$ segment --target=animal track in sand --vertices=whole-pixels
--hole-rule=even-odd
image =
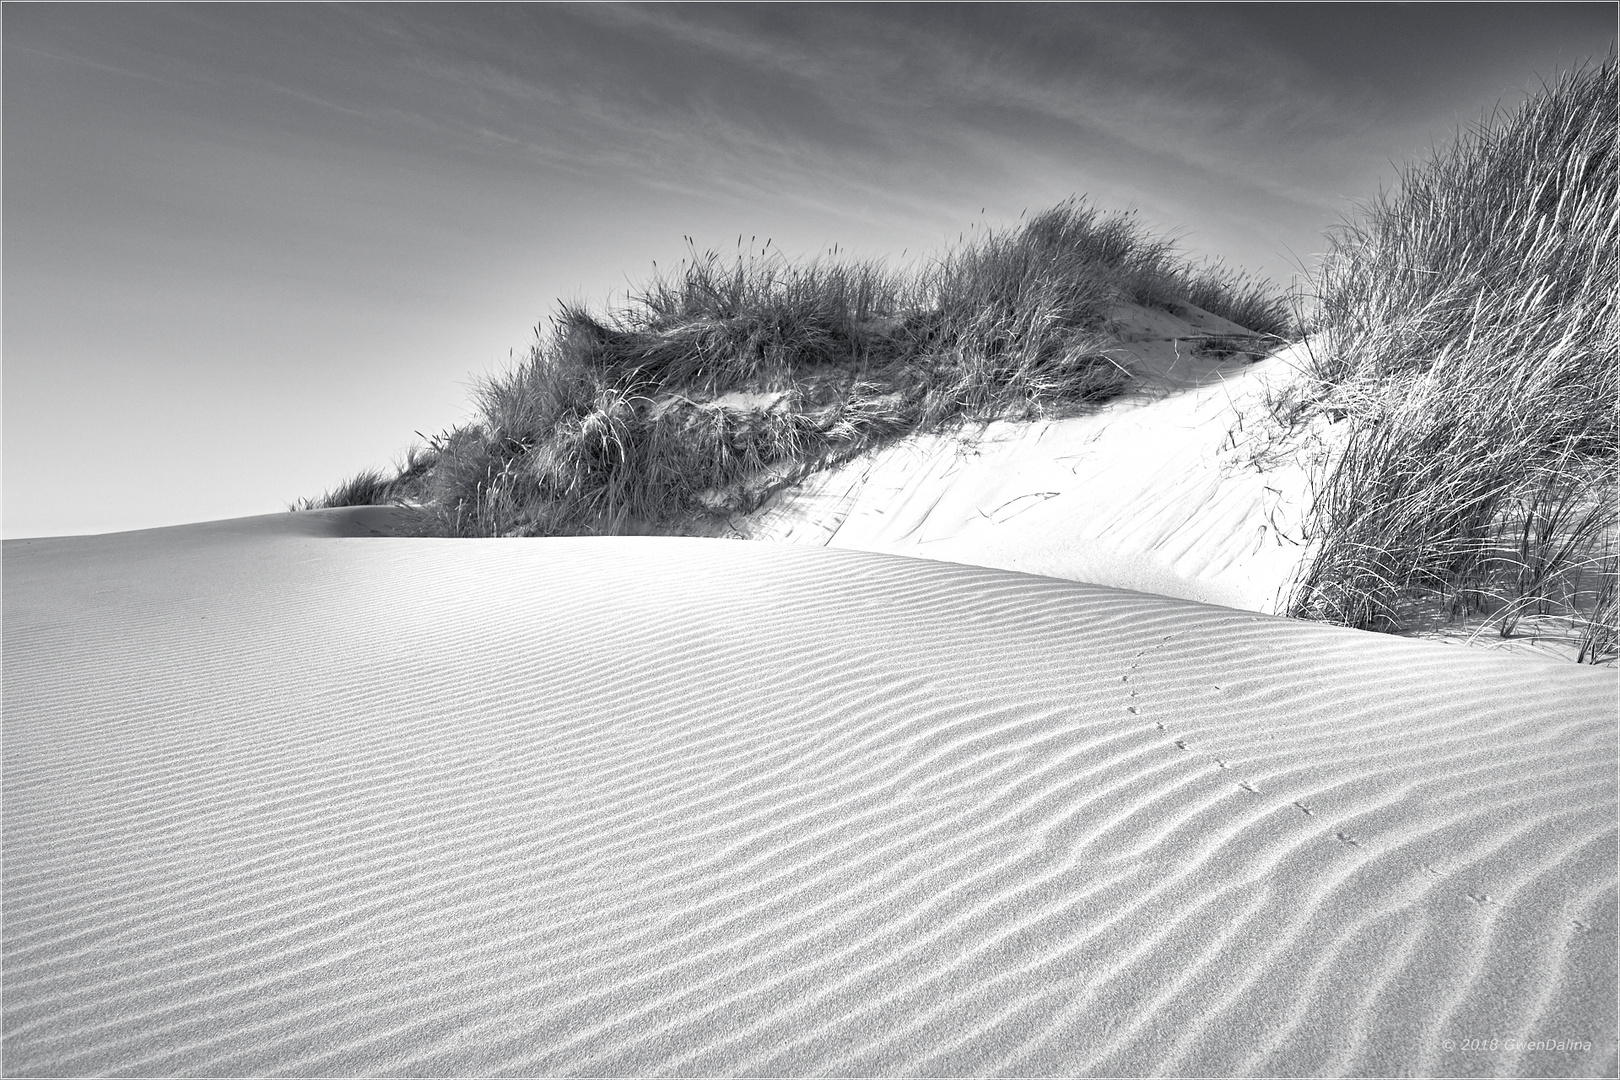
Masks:
[[[1235,786],[1241,790],[1253,795],[1265,797],[1266,793],[1248,780],[1237,782]],[[1197,753],[1186,738],[1174,739],[1174,745],[1178,750]],[[1231,764],[1225,758],[1212,758],[1220,770],[1231,770]],[[1306,804],[1295,802],[1296,806],[1310,817],[1315,812]],[[1351,846],[1360,846],[1359,842],[1342,833],[1339,838]],[[1167,733],[1168,729],[1163,721],[1155,721],[1155,729]],[[1133,705],[1126,705],[1127,714],[1139,715],[1139,709]],[[1121,682],[1128,682],[1131,676],[1127,674],[1121,677]],[[1213,690],[1220,691],[1222,687],[1211,683]],[[1129,695],[1136,698],[1137,694],[1133,689]]]

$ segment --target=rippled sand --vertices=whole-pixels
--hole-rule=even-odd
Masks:
[[[96,537],[6,542],[4,554],[3,1047],[6,1074],[807,1074],[880,1075],[1613,1074],[1616,1068],[1616,672],[1384,637],[1049,578],[858,551],[692,539],[422,540],[365,537],[378,516],[334,511]]]

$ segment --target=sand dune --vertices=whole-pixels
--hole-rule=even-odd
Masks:
[[[1131,392],[1085,415],[1047,421],[998,421],[976,429],[911,436],[845,464],[813,474],[754,513],[729,522],[734,533],[752,539],[882,552],[1007,569],[1134,589],[1267,613],[1284,611],[1290,587],[1309,552],[1305,526],[1315,465],[1331,453],[1334,433],[1325,421],[1284,433],[1269,422],[1268,399],[1296,379],[1308,346],[1300,344],[1253,364],[1253,355],[1212,353],[1202,348],[1212,334],[1248,334],[1239,326],[1187,305],[1172,313],[1126,304],[1114,314],[1117,362],[1134,373]]]
[[[669,538],[459,541],[376,539],[387,513],[324,512],[110,536],[7,542],[4,554],[4,1069],[7,1074],[832,1074],[851,1075],[1590,1074],[1616,1071],[1616,672],[1376,636],[1098,586],[866,552]]]

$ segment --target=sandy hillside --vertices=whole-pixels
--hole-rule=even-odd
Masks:
[[[1116,361],[1133,374],[1133,391],[1088,415],[1054,421],[994,423],[953,433],[912,436],[785,491],[756,513],[730,522],[735,536],[901,554],[1113,585],[1269,613],[1282,611],[1288,587],[1306,553],[1303,520],[1310,503],[1311,466],[1332,442],[1321,426],[1284,436],[1265,424],[1267,395],[1289,384],[1302,364],[1302,345],[1255,363],[1256,340],[1235,324],[1186,304],[1172,312],[1127,305],[1115,311]]]
[[[6,1074],[1613,1075],[1616,1070],[1616,672],[1401,640],[1069,581],[861,551],[671,538],[458,541],[387,539],[388,513],[329,511],[108,536],[6,542],[3,587],[3,1063]]]

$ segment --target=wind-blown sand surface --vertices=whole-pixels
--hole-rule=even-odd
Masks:
[[[1209,353],[1210,335],[1239,335],[1228,342],[1258,344],[1238,325],[1185,304],[1175,313],[1126,304],[1114,313],[1115,361],[1132,373],[1131,392],[1083,415],[1048,421],[999,421],[975,428],[910,436],[843,465],[817,472],[753,513],[730,521],[732,533],[751,539],[882,552],[1007,569],[1134,589],[1268,613],[1285,611],[1290,587],[1311,550],[1305,534],[1314,469],[1331,455],[1333,440],[1321,423],[1286,432],[1269,422],[1268,399],[1296,381],[1309,347],[1301,343],[1254,364],[1254,355]]]
[[[863,552],[675,538],[453,541],[385,539],[387,513],[329,511],[108,536],[6,542],[4,553],[3,1053],[6,1074],[1613,1074],[1616,1069],[1616,672],[1378,636],[1061,580]]]

